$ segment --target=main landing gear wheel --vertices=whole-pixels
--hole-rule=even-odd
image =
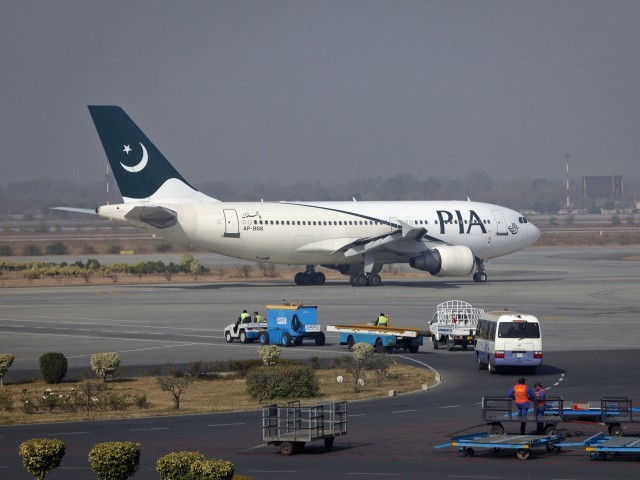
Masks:
[[[359,273],[350,277],[350,284],[353,286],[363,287],[366,286],[373,286],[375,287],[381,284],[382,280],[379,274],[375,273],[369,274]]]
[[[306,286],[311,285],[321,285],[325,284],[326,280],[325,274],[321,272],[309,271],[299,272],[294,276],[294,282],[298,285]]]
[[[483,283],[487,281],[487,276],[485,272],[483,271],[479,271],[474,273],[473,278],[474,282]]]

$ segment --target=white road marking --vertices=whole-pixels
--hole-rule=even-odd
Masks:
[[[52,433],[48,433],[47,436],[51,436],[70,435],[77,435],[88,434],[92,432],[84,431],[79,431],[77,432],[70,432]]]
[[[130,432],[137,431],[147,431],[164,430],[168,430],[171,428],[167,427],[157,427],[153,428],[137,428],[129,429]]]
[[[229,426],[242,425],[246,425],[246,423],[227,423],[225,424],[215,424],[207,425],[207,427],[214,427]]]

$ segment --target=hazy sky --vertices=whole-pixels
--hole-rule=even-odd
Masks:
[[[359,177],[410,173],[417,178],[465,176],[474,171],[483,171],[500,180],[519,176],[565,178],[564,154],[571,154],[571,176],[615,174],[638,177],[640,142],[640,0],[410,1],[345,0],[291,1],[64,1],[5,0],[0,3],[0,185],[42,176],[83,182],[102,181],[107,162],[87,109],[86,104],[120,104],[181,173],[194,184],[205,181],[249,182],[315,179],[328,183]]]

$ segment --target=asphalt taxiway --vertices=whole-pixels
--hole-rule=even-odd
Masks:
[[[392,325],[423,326],[439,302],[457,298],[488,310],[508,308],[534,314],[541,319],[545,360],[536,377],[555,394],[574,400],[596,400],[603,395],[622,395],[640,399],[637,367],[640,363],[640,285],[640,248],[533,248],[492,262],[488,267],[489,281],[482,285],[466,279],[386,279],[380,288],[353,288],[345,282],[330,282],[321,287],[296,287],[288,278],[266,283],[221,283],[151,286],[103,286],[3,289],[0,294],[0,351],[17,355],[9,375],[37,369],[38,357],[47,350],[64,352],[72,368],[88,368],[90,355],[100,351],[119,351],[123,366],[149,365],[257,357],[257,345],[226,344],[221,331],[243,309],[264,311],[264,305],[287,299],[318,305],[321,324],[369,322],[381,312],[390,312]],[[38,436],[58,436],[68,444],[63,467],[51,473],[48,478],[86,478],[91,475],[85,457],[91,445],[106,440],[133,440],[142,442],[142,466],[135,478],[155,478],[154,459],[171,451],[197,449],[209,456],[233,460],[239,472],[259,478],[351,478],[362,475],[407,478],[508,478],[535,473],[536,478],[628,478],[638,467],[626,459],[597,463],[589,462],[585,453],[577,450],[556,455],[541,455],[525,462],[506,454],[462,459],[454,449],[434,451],[433,446],[447,440],[447,434],[479,424],[481,396],[505,394],[518,377],[511,374],[493,375],[476,369],[472,351],[433,351],[428,343],[419,353],[398,356],[399,361],[427,364],[440,372],[444,381],[431,391],[350,404],[349,434],[337,440],[332,453],[311,446],[303,455],[282,458],[273,447],[260,447],[260,418],[257,412],[90,423],[1,427],[0,474],[6,478],[28,478],[16,452],[21,440]],[[285,350],[283,356],[294,358],[348,354],[330,335],[325,346],[306,345]],[[565,431],[574,434],[593,428],[568,424]]]

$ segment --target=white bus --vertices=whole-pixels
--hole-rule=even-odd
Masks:
[[[529,374],[535,373],[537,367],[541,365],[543,357],[541,331],[539,322],[536,316],[508,311],[485,312],[478,320],[475,342],[475,350],[478,369],[488,369],[492,374],[502,367],[514,367],[526,369]]]

